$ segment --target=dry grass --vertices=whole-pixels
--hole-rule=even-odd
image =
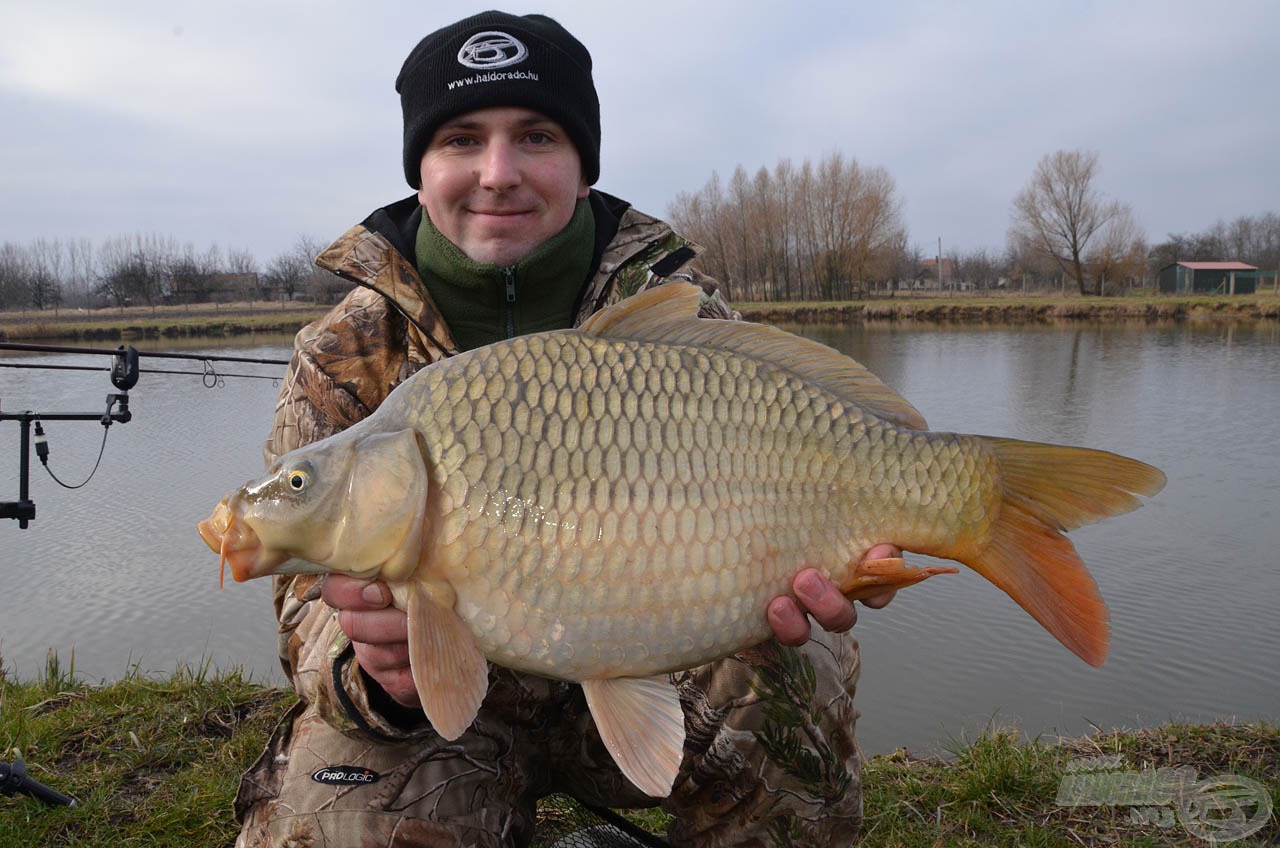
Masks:
[[[75,310],[0,313],[0,341],[129,341],[141,339],[193,337],[216,337],[269,333],[292,333],[324,314],[327,308],[313,303],[245,302],[219,305],[204,304],[187,307],[133,307],[125,309]]]
[[[0,797],[0,845],[230,846],[236,833],[231,806],[239,776],[258,754],[274,724],[292,700],[292,692],[251,683],[242,673],[183,668],[166,679],[129,674],[121,682],[88,686],[52,657],[43,679],[24,683],[9,678],[0,664],[0,759],[25,758],[32,776],[80,800],[77,809],[47,808],[26,796]],[[1280,726],[1263,724],[1168,725],[1131,732],[1100,733],[1083,739],[1025,742],[1014,729],[992,729],[973,740],[957,743],[949,756],[917,758],[904,751],[870,760],[864,765],[865,825],[860,846],[939,848],[953,846],[1052,846],[1056,848],[1101,848],[1105,846],[1208,846],[1185,823],[1197,819],[1171,805],[1106,804],[1067,807],[1057,802],[1062,780],[1081,765],[1104,760],[1120,771],[1148,777],[1160,769],[1181,769],[1204,788],[1211,779],[1238,776],[1265,786],[1274,809],[1280,812]],[[552,798],[541,806],[548,834],[584,821],[565,798]],[[1236,846],[1280,844],[1280,819],[1274,813],[1264,827]],[[626,812],[627,817],[652,832],[664,831],[668,818],[656,810]]]
[[[1068,320],[1128,320],[1153,321],[1208,317],[1261,319],[1280,319],[1280,297],[1270,293],[1241,296],[1197,296],[1177,297],[1150,295],[1084,298],[1077,295],[1026,295],[1008,293],[983,295],[881,297],[847,302],[741,303],[733,305],[749,320],[772,322],[807,322],[824,321],[847,322],[878,320],[941,322],[1038,323]]]

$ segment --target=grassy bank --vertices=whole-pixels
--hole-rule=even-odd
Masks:
[[[1117,297],[1092,297],[1036,295],[963,296],[951,297],[916,296],[880,297],[857,301],[780,303],[739,303],[734,305],[748,320],[769,323],[888,321],[1022,323],[1085,320],[1123,321],[1153,321],[1212,318],[1280,319],[1280,296],[1267,292],[1248,296],[1211,296],[1177,297],[1149,295]]]
[[[1096,298],[1057,295],[939,296],[902,295],[841,302],[735,303],[747,320],[770,323],[847,322],[880,320],[899,321],[1018,323],[1082,320],[1132,320],[1151,321],[1206,317],[1261,319],[1280,319],[1280,296],[1268,292],[1249,296],[1168,297],[1155,295]],[[201,306],[31,312],[0,314],[0,341],[129,341],[143,339],[228,336],[268,333],[291,333],[325,313],[326,308],[315,304],[267,302]]]
[[[54,663],[42,680],[19,682],[0,672],[0,760],[25,759],[31,776],[79,799],[78,808],[47,808],[26,797],[0,797],[0,845],[231,846],[235,832],[230,808],[239,773],[253,761],[291,698],[287,692],[254,684],[239,673],[184,669],[166,679],[133,675],[115,683],[91,686],[75,681]],[[995,731],[960,746],[947,758],[918,758],[902,752],[869,760],[864,771],[866,809],[865,846],[1110,846],[1115,845],[1208,846],[1177,820],[1172,807],[1064,806],[1055,803],[1063,779],[1099,757],[1130,773],[1153,775],[1153,769],[1189,768],[1200,781],[1234,774],[1266,786],[1276,812],[1262,829],[1237,845],[1273,845],[1280,841],[1280,726],[1262,725],[1171,725],[1130,733],[1109,733],[1076,740],[1022,742],[1014,731]],[[541,810],[548,824],[564,819],[564,809],[552,801]],[[635,818],[651,829],[661,829],[662,815],[650,811]]]
[[[184,337],[216,338],[258,334],[291,334],[325,313],[326,307],[308,303],[281,304],[274,302],[198,306],[89,310],[70,310],[16,313],[0,313],[0,341],[128,341]]]

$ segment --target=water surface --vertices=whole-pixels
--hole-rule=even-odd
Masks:
[[[1097,727],[1136,726],[1174,719],[1259,718],[1280,716],[1280,556],[1280,323],[1186,322],[1163,325],[1111,324],[976,328],[891,325],[799,328],[859,359],[913,402],[937,429],[1087,445],[1135,456],[1160,467],[1170,476],[1168,488],[1140,511],[1071,534],[1112,610],[1111,656],[1101,669],[1090,668],[1065,650],[1004,595],[968,569],[907,589],[884,611],[863,610],[857,630],[863,649],[859,737],[868,755],[903,747],[934,750],[991,722],[1016,723],[1030,734],[1078,734]],[[160,672],[209,659],[218,667],[244,666],[262,680],[279,682],[268,583],[260,580],[218,591],[216,561],[193,531],[217,498],[256,471],[278,389],[268,381],[228,379],[221,388],[205,389],[197,378],[145,375],[131,394],[134,421],[111,428],[101,469],[89,485],[73,493],[60,489],[34,464],[31,484],[39,515],[29,530],[0,524],[0,657],[21,675],[38,674],[51,647],[90,679],[117,678],[133,666]],[[5,410],[97,410],[110,388],[105,375],[0,370],[0,402]],[[77,483],[93,464],[102,433],[97,424],[47,424],[55,472]],[[0,427],[0,499],[16,499],[17,424]],[[232,355],[288,357],[285,341],[217,348]],[[81,358],[44,356],[22,361],[75,362]]]

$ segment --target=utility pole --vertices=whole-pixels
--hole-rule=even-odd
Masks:
[[[942,261],[941,238],[940,236],[938,239],[937,266],[939,287],[939,292],[941,293],[943,289],[943,276]]]

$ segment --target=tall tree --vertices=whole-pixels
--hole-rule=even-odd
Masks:
[[[1114,286],[1131,286],[1141,281],[1144,275],[1148,250],[1145,236],[1127,204],[1122,204],[1116,213],[1097,235],[1089,254],[1089,264],[1099,283],[1100,290],[1105,283]]]
[[[789,160],[780,160],[772,171],[762,166],[751,177],[741,164],[734,169],[726,187],[715,172],[707,184],[695,193],[680,193],[668,208],[669,218],[680,231],[707,249],[699,261],[702,269],[728,283],[735,298],[758,300],[779,297],[832,299],[866,292],[868,283],[889,279],[894,274],[894,261],[906,239],[894,182],[883,168],[864,168],[857,161],[838,152],[827,155],[815,165],[806,159],[797,170]]]
[[[18,245],[11,242],[5,242],[0,248],[0,310],[25,305],[29,294],[28,283],[30,276],[30,262],[27,251]]]
[[[1095,152],[1079,150],[1065,151],[1060,150],[1041,158],[1028,184],[1014,198],[1010,238],[1024,243],[1054,260],[1063,272],[1075,280],[1082,295],[1099,294],[1097,283],[1091,284],[1086,273],[1086,257],[1089,242],[1121,209],[1118,203],[1105,201],[1094,184],[1098,169],[1098,156]]]

